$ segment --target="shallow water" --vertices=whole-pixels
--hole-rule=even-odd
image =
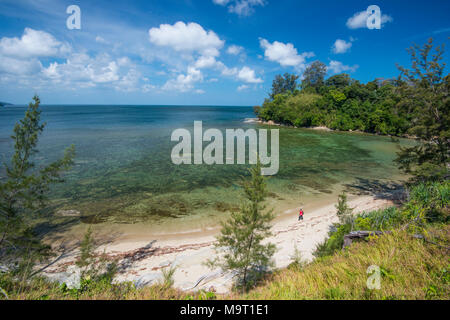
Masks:
[[[202,120],[204,129],[211,128],[276,128],[243,121],[254,116],[251,107],[135,106],[42,106],[42,117],[47,126],[39,144],[40,152],[37,157],[38,163],[46,163],[61,156],[64,148],[71,144],[75,145],[77,154],[74,167],[66,176],[66,181],[52,189],[51,199],[57,209],[74,209],[82,212],[82,223],[149,223],[153,225],[172,224],[182,227],[207,226],[226,216],[233,210],[238,210],[242,200],[240,184],[247,171],[247,165],[173,165],[170,158],[171,150],[176,143],[170,141],[171,132],[177,128],[188,128],[192,133],[194,120]],[[394,141],[390,138],[363,134],[326,132],[304,129],[280,128],[280,169],[278,174],[267,179],[270,193],[269,204],[273,208],[303,205],[314,199],[323,199],[334,196],[345,184],[372,180],[386,181],[400,179],[401,175],[392,163],[399,144],[411,144],[409,140]],[[9,137],[15,122],[23,116],[26,107],[0,107],[0,160],[8,161],[14,145]]]

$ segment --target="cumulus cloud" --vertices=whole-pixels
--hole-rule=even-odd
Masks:
[[[19,37],[8,38],[4,37],[0,39],[0,81],[15,82],[36,88],[49,87],[57,87],[72,90],[100,86],[122,91],[129,91],[140,90],[142,77],[138,68],[127,56],[113,57],[105,53],[90,55],[84,52],[76,52],[66,43],[57,39],[50,33],[29,28],[25,28],[23,34]],[[105,42],[103,38],[97,37],[96,42],[100,43]]]
[[[75,53],[68,58],[64,63],[53,62],[46,68],[42,68],[42,75],[47,79],[56,83],[73,86],[82,87],[88,86],[93,87],[99,85],[108,85],[119,91],[134,91],[138,89],[141,77],[141,73],[137,69],[135,65],[130,61],[128,57],[123,57],[116,59],[111,58],[108,54],[102,54],[92,57],[83,53]]]
[[[242,46],[232,45],[228,47],[227,52],[228,54],[235,55],[239,55],[242,51],[243,53],[244,48]]]
[[[352,47],[352,43],[351,41],[347,42],[347,41],[341,39],[337,39],[334,44],[332,48],[333,52],[337,54],[341,54],[346,52]]]
[[[182,92],[186,92],[191,90],[194,88],[194,84],[203,80],[203,76],[202,72],[194,67],[188,67],[187,74],[180,74],[174,79],[169,80],[163,85],[162,89],[165,90],[170,90],[170,91],[174,90]]]
[[[224,43],[213,31],[206,31],[201,25],[192,22],[187,24],[180,21],[172,25],[166,24],[162,24],[157,28],[151,28],[149,31],[149,36],[150,42],[158,46],[162,46],[169,47],[177,51],[196,52],[205,56],[219,56],[219,50],[223,47]]]
[[[254,12],[254,8],[258,6],[265,6],[268,2],[264,0],[213,0],[213,3],[218,4],[216,5],[227,6],[228,4],[228,10],[230,13],[234,13],[240,16],[246,16],[250,15]]]
[[[194,66],[199,69],[207,68],[211,68],[217,66],[218,62],[216,60],[213,56],[202,56],[195,62]]]
[[[4,37],[0,39],[0,55],[18,58],[23,58],[25,59],[37,57],[57,57],[64,56],[70,52],[70,46],[57,40],[50,34],[46,32],[32,29],[30,28],[25,28],[23,35],[19,38],[16,37],[12,38]]]
[[[366,28],[367,28],[367,20],[369,16],[368,12],[366,10],[364,11],[358,12],[348,19],[346,23],[346,26],[351,29]],[[393,20],[394,19],[390,16],[386,14],[382,14],[381,17],[381,27],[388,22],[392,22]]]
[[[299,54],[296,48],[290,43],[285,44],[281,42],[275,41],[271,43],[265,39],[260,38],[260,45],[265,51],[264,55],[267,60],[277,62],[283,67],[290,66],[295,67],[301,69],[305,67],[305,62],[307,58],[314,56],[314,53],[310,52]]]
[[[202,69],[210,69],[225,70],[226,68],[224,64],[216,59],[220,54],[220,50],[224,45],[225,41],[221,40],[213,30],[206,31],[201,25],[194,23],[186,23],[179,21],[173,25],[163,24],[156,28],[149,29],[149,39],[151,43],[159,47],[168,47],[172,49],[180,55],[179,62],[184,60],[185,65],[180,65],[175,78],[169,79],[162,87],[163,90],[176,90],[182,92],[193,91],[195,83],[203,81]],[[187,72],[181,72],[185,67]]]
[[[17,75],[27,75],[40,72],[42,65],[38,59],[34,59],[22,60],[0,55],[0,73],[3,73]]]
[[[341,73],[346,71],[349,72],[355,72],[359,66],[357,65],[350,66],[346,65],[339,61],[331,60],[327,68],[329,72],[330,71],[335,74]]]
[[[255,71],[250,68],[246,66],[244,66],[238,73],[237,75],[238,79],[247,83],[261,83],[264,81],[260,78],[256,77],[255,72]]]

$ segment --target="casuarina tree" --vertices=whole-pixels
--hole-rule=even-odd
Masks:
[[[220,267],[225,271],[231,271],[236,274],[238,286],[245,288],[249,287],[257,281],[273,264],[272,257],[276,249],[275,245],[270,243],[263,243],[263,241],[271,235],[271,222],[274,217],[272,211],[267,210],[263,202],[267,194],[265,179],[261,174],[261,166],[259,160],[257,165],[250,169],[251,177],[250,181],[244,182],[244,191],[246,202],[242,204],[240,212],[233,212],[228,220],[222,224],[221,234],[217,237],[217,241],[215,245],[219,257],[209,262],[210,267]]]
[[[25,278],[33,274],[33,268],[34,264],[47,258],[50,252],[49,247],[43,244],[32,228],[32,219],[46,207],[50,185],[54,183],[63,182],[62,173],[72,165],[74,154],[74,147],[72,146],[66,150],[62,158],[46,166],[37,167],[32,159],[38,152],[37,148],[39,136],[46,126],[40,120],[41,112],[39,108],[40,102],[39,98],[35,96],[25,112],[25,116],[15,126],[13,130],[14,151],[10,164],[5,164],[0,169],[5,177],[0,182],[0,261],[14,272],[19,272]]]

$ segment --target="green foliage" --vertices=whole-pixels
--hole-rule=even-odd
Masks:
[[[302,89],[308,90],[313,89],[317,90],[319,88],[324,84],[324,80],[327,70],[327,68],[325,64],[319,61],[316,61],[312,63],[312,64],[308,66],[303,74],[303,78],[301,86],[302,86]]]
[[[330,231],[328,239],[317,245],[316,249],[313,254],[316,257],[322,257],[329,256],[333,254],[337,251],[342,249],[344,241],[344,236],[351,231],[351,224],[342,224],[344,225],[334,224],[334,230]]]
[[[437,46],[432,54],[433,40],[431,39],[422,47],[415,45],[409,49],[412,62],[411,70],[399,66],[401,73],[397,81],[398,91],[400,98],[399,107],[411,115],[409,119],[411,124],[407,132],[417,137],[419,144],[415,146],[401,149],[396,160],[399,165],[405,172],[413,175],[413,181],[441,180],[449,176],[450,130],[450,75],[444,76],[445,63],[441,62],[443,58],[443,46]]]
[[[91,282],[100,282],[111,283],[117,271],[117,265],[116,261],[108,259],[108,258],[104,251],[100,256],[95,253],[96,247],[97,249],[92,233],[93,233],[91,227],[88,227],[80,244],[80,254],[76,262],[76,266],[79,267],[81,271],[80,282],[81,288],[83,285],[91,285]]]
[[[297,81],[299,77],[299,76],[292,74],[286,73],[282,76],[278,74],[273,81],[272,85],[272,89],[270,95],[271,100],[273,100],[275,96],[279,94],[292,93],[297,89]]]
[[[340,195],[336,208],[340,223],[334,225],[326,240],[318,245],[314,253],[315,257],[322,257],[331,255],[342,248],[343,244],[344,236],[353,230],[378,231],[388,231],[404,226],[408,226],[411,233],[423,233],[429,223],[448,223],[449,217],[450,183],[446,181],[441,183],[437,182],[420,183],[412,187],[409,191],[409,195],[410,199],[400,208],[393,207],[369,212],[363,212],[357,215],[353,219],[348,216],[352,210],[348,208],[345,194]]]
[[[262,203],[267,195],[266,184],[264,178],[261,174],[261,167],[259,159],[257,165],[250,169],[251,177],[250,181],[244,182],[244,192],[247,202],[243,204],[239,212],[233,212],[229,220],[222,223],[221,234],[217,237],[217,241],[215,245],[217,253],[223,250],[223,252],[218,259],[208,261],[208,266],[213,267],[219,266],[223,270],[235,272],[238,286],[247,288],[254,284],[260,277],[272,264],[271,258],[275,251],[275,245],[269,243],[264,245],[262,241],[271,235],[270,229],[271,227],[270,223],[273,218],[273,213],[269,211],[264,212],[265,207]]]
[[[405,217],[402,212],[398,208],[394,207],[390,207],[390,208],[368,212],[364,212],[358,215],[357,216],[354,223],[354,229],[357,230],[379,230],[377,231],[389,230],[399,226],[405,221]]]
[[[409,193],[410,197],[410,201],[405,205],[405,212],[409,219],[416,219],[425,222],[441,222],[448,223],[449,219],[449,207],[448,207],[450,196],[450,181],[445,181],[441,183],[435,182],[420,183],[411,188]]]
[[[25,281],[34,274],[33,268],[37,262],[42,262],[51,256],[50,248],[42,243],[30,224],[30,220],[45,208],[47,201],[47,193],[52,183],[62,182],[62,173],[70,168],[73,162],[74,152],[74,146],[65,150],[64,157],[42,168],[36,168],[33,158],[38,152],[38,138],[46,126],[40,122],[39,97],[34,96],[34,103],[30,103],[24,117],[15,126],[13,130],[14,152],[10,164],[4,164],[6,177],[0,184],[0,258],[2,262],[10,267],[11,271]]]
[[[93,265],[95,257],[94,250],[94,241],[92,237],[92,230],[90,226],[85,233],[82,241],[80,245],[80,256],[77,261],[76,265],[83,270],[83,277],[93,272],[95,269]],[[92,267],[89,269],[87,268]]]
[[[163,283],[162,283],[164,287],[170,288],[174,284],[174,280],[173,277],[175,273],[177,268],[175,264],[174,263],[169,266],[170,267],[164,268],[162,269]]]
[[[347,200],[347,196],[345,192],[342,192],[338,197],[338,202],[335,207],[338,211],[336,213],[338,217],[341,224],[349,224],[353,226],[354,217],[353,216],[353,209],[348,206]]]

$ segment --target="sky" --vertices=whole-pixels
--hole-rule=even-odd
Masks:
[[[0,100],[17,104],[27,104],[34,94],[38,94],[44,104],[118,104],[167,105],[230,105],[247,106],[260,105],[268,95],[274,76],[287,72],[301,75],[310,63],[319,60],[327,65],[328,76],[344,72],[364,83],[379,78],[391,78],[399,74],[396,64],[410,67],[410,59],[406,49],[414,43],[424,44],[430,36],[435,39],[435,44],[448,44],[450,35],[450,1],[441,0],[413,1],[394,0],[382,1],[348,0],[344,1],[328,0],[147,0],[143,1],[9,0],[0,0]],[[379,29],[367,28],[367,9],[371,4],[380,7],[381,24]],[[79,28],[73,28],[77,21],[73,15],[76,11],[66,9],[75,4],[80,10]],[[449,54],[445,53],[444,61],[449,64]]]

